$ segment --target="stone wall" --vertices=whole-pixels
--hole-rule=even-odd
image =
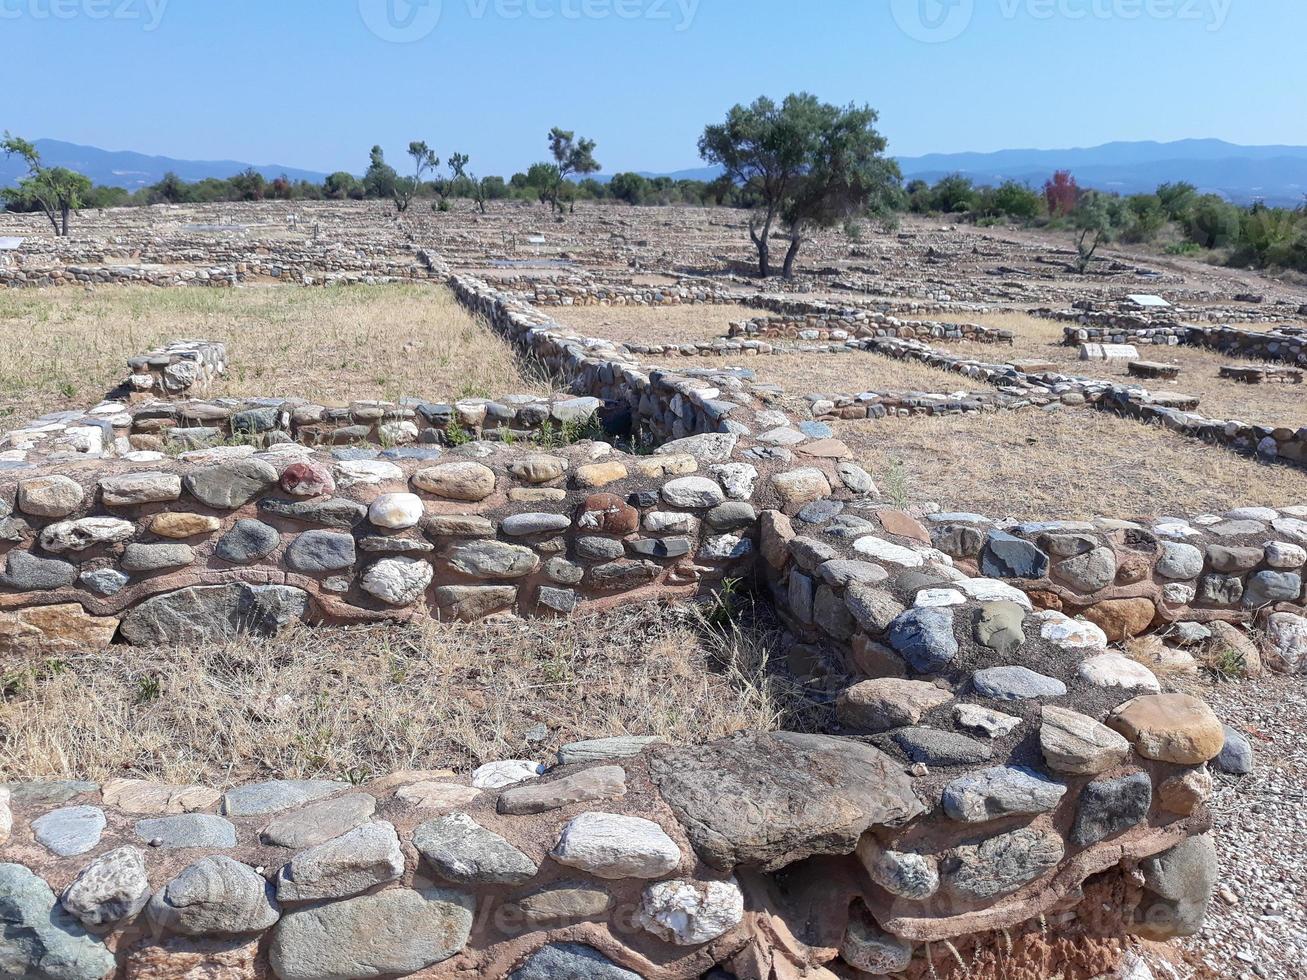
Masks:
[[[847,310],[836,313],[827,312],[781,317],[759,318],[730,324],[730,337],[779,338],[807,341],[843,340],[866,337],[890,337],[906,339],[932,339],[942,341],[966,341],[978,343],[1013,343],[1013,332],[974,324],[903,320],[882,314],[856,310]]]
[[[225,345],[218,342],[199,340],[181,340],[128,359],[129,376],[126,380],[126,386],[134,398],[151,397],[168,399],[206,393],[214,381],[225,373],[227,364]]]

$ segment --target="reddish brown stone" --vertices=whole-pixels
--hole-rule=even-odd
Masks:
[[[280,477],[280,486],[283,491],[294,496],[311,497],[333,493],[336,487],[330,469],[318,464],[309,462],[296,462],[287,467]]]
[[[158,945],[145,945],[129,952],[125,972],[127,980],[251,980],[268,977],[269,972],[258,956],[258,939],[219,940],[171,938]]]
[[[639,524],[639,512],[618,496],[608,493],[599,493],[588,496],[578,509],[575,523],[578,528],[587,531],[615,535],[626,535],[635,531]]]
[[[1118,565],[1116,581],[1119,585],[1125,585],[1136,584],[1145,580],[1150,576],[1152,569],[1152,562],[1148,557],[1137,553],[1119,553],[1118,558]]]
[[[1027,591],[1027,595],[1036,609],[1044,610],[1063,611],[1064,604],[1061,598],[1053,592],[1042,590]]]
[[[1151,625],[1156,615],[1156,609],[1151,600],[1144,598],[1106,600],[1086,610],[1084,616],[1091,622],[1103,629],[1110,641],[1117,642],[1143,635]]]
[[[797,455],[813,458],[830,459],[845,459],[852,458],[852,453],[845,443],[836,439],[826,438],[799,445],[794,449]]]
[[[883,527],[888,533],[918,541],[929,545],[932,539],[928,531],[916,520],[904,512],[896,510],[887,510],[876,513]]]

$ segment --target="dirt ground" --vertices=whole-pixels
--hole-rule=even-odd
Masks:
[[[65,408],[85,408],[105,395],[127,376],[126,358],[177,338],[226,341],[230,363],[227,375],[210,393],[215,396],[301,397],[328,404],[344,404],[354,399],[396,399],[407,394],[432,400],[549,390],[540,377],[528,376],[508,346],[484,324],[468,313],[442,285],[359,286],[327,288],[275,286],[228,289],[131,287],[105,287],[90,293],[76,289],[0,291],[0,409],[13,423]]]
[[[1063,409],[1053,412],[1036,409],[1004,413],[841,422],[835,424],[836,435],[847,443],[892,500],[937,502],[949,511],[974,511],[991,516],[1039,520],[1108,516],[1126,518],[1223,512],[1235,505],[1287,506],[1307,502],[1307,474],[1298,468],[1261,463],[1151,425],[1092,409]]]

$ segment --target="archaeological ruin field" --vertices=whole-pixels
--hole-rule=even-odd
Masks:
[[[35,217],[1,212],[0,319],[0,906],[13,894],[49,913],[14,927],[28,961],[59,978],[391,977],[646,980],[1130,978],[1133,963],[1178,980],[1307,976],[1304,780],[1307,776],[1307,290],[1291,282],[1116,245],[1079,273],[1069,244],[1054,235],[909,217],[893,230],[815,232],[793,278],[758,278],[740,210],[582,203],[564,217],[523,201],[400,215],[386,201],[264,202],[84,210],[70,237],[53,238]]]

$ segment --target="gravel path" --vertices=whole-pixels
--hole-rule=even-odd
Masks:
[[[1212,802],[1216,837],[1221,859],[1221,886],[1201,934],[1181,944],[1190,957],[1222,978],[1288,980],[1307,978],[1307,680],[1273,676],[1256,681],[1218,686],[1201,692],[1224,722],[1248,735],[1256,754],[1254,773],[1239,779],[1219,774]],[[1189,978],[1199,971],[1154,966],[1157,978]]]

